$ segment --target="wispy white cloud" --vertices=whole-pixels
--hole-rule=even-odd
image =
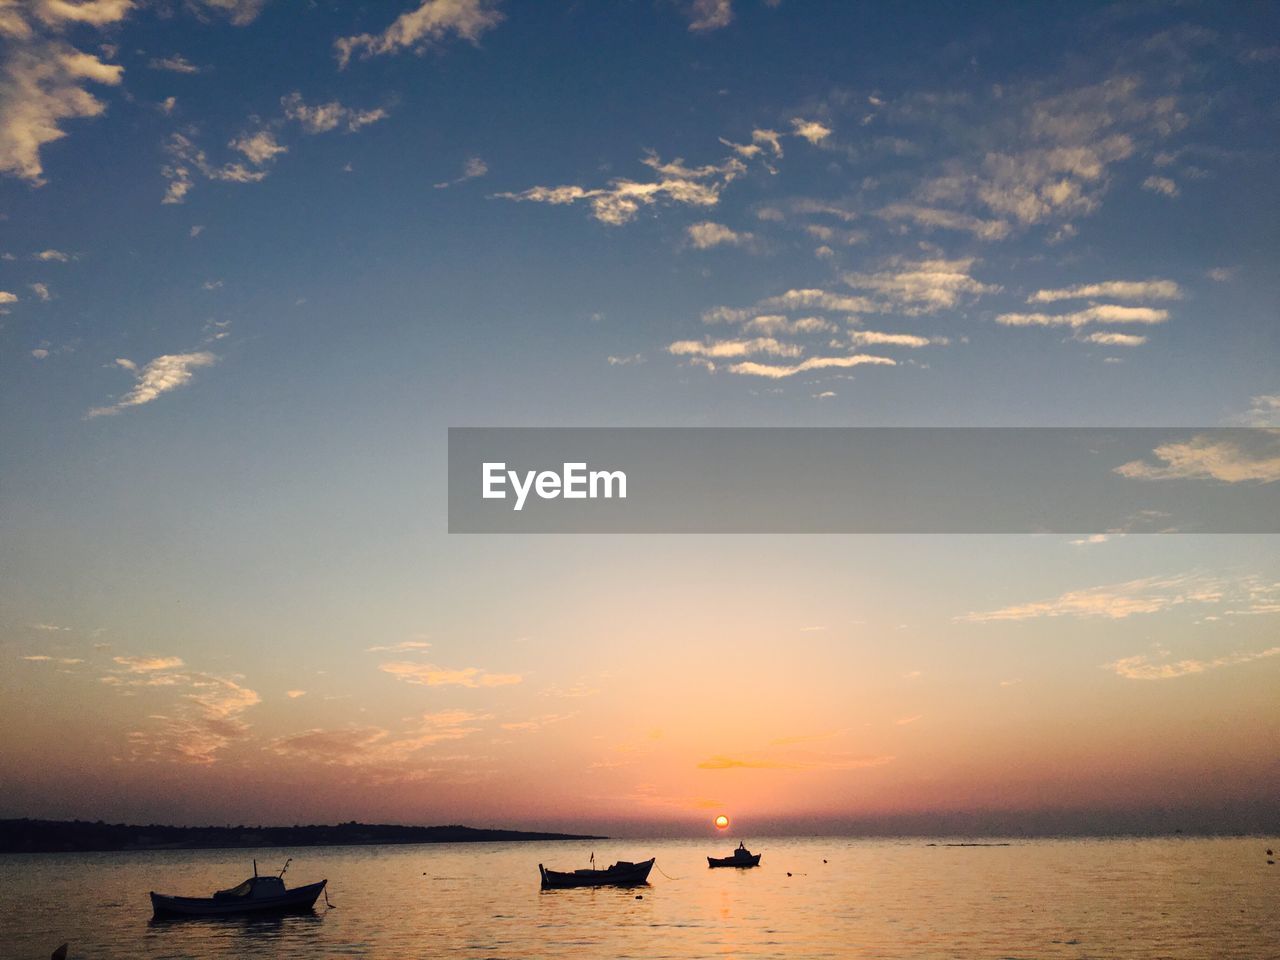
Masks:
[[[259,695],[235,679],[187,670],[182,658],[174,656],[116,656],[112,661],[119,666],[101,679],[103,683],[127,691],[169,691],[176,699],[167,713],[149,715],[147,725],[129,734],[129,756],[131,760],[164,761],[201,764],[211,764],[225,747],[248,736],[249,728],[243,717],[244,712],[261,701]]]
[[[117,365],[133,373],[136,381],[134,387],[113,404],[90,409],[86,415],[89,418],[116,414],[131,408],[152,402],[160,396],[190,382],[194,375],[193,371],[198,368],[212,365],[218,359],[215,355],[206,351],[192,353],[160,356],[152,360],[140,369],[130,360],[117,360]]]
[[[1001,219],[985,219],[961,212],[905,202],[901,202],[888,205],[877,211],[877,216],[889,221],[907,220],[928,228],[937,228],[969,233],[981,240],[994,241],[1003,239],[1010,234],[1012,227],[1008,221]]]
[[[689,31],[694,32],[707,32],[717,30],[729,25],[733,19],[732,0],[692,0],[688,3],[686,12],[689,20]]]
[[[438,743],[457,741],[480,731],[482,722],[491,719],[490,715],[461,710],[449,710],[423,714],[398,731],[373,726],[332,729],[313,729],[273,740],[268,747],[279,756],[327,765],[349,767],[395,766],[413,761],[421,751]]]
[[[504,686],[522,683],[523,677],[518,674],[503,674],[491,673],[477,667],[455,668],[440,667],[433,664],[402,661],[394,661],[378,665],[381,670],[410,684],[428,686],[459,686],[471,688]]]
[[[1110,299],[1143,302],[1155,300],[1181,300],[1184,293],[1175,281],[1161,279],[1142,281],[1109,281],[1056,289],[1042,289],[1027,297],[1027,303],[1046,303],[1077,299]]]
[[[687,226],[686,231],[690,244],[697,249],[702,250],[724,245],[740,247],[751,243],[755,236],[749,232],[737,232],[724,225],[710,221],[703,221]]]
[[[763,364],[751,361],[736,363],[727,368],[730,373],[774,379],[785,379],[800,373],[831,369],[846,369],[863,365],[896,365],[896,361],[890,358],[863,354],[855,354],[843,356],[824,356],[812,357],[794,365],[781,365]]]
[[[1066,592],[1052,599],[1009,606],[990,611],[973,612],[956,617],[958,621],[976,623],[1062,617],[1124,619],[1135,615],[1156,613],[1184,605],[1217,603],[1226,596],[1227,583],[1220,579],[1201,575],[1188,574],[1172,577],[1154,577]]]
[[[1153,454],[1161,463],[1154,464],[1141,460],[1130,461],[1115,468],[1116,473],[1127,478],[1141,480],[1210,479],[1226,483],[1270,483],[1280,481],[1280,431],[1254,431],[1246,440],[1210,435],[1198,435],[1186,441],[1163,444],[1154,449]]]
[[[155,58],[150,60],[148,66],[152,69],[190,75],[201,73],[200,68],[178,53],[172,56]]]
[[[1280,655],[1280,645],[1255,652],[1230,654],[1206,660],[1192,659],[1158,662],[1144,654],[1120,659],[1104,665],[1122,678],[1140,680],[1164,680],[1199,674],[1224,667],[1237,665]]]
[[[1135,347],[1145,344],[1149,338],[1144,335],[1135,335],[1112,332],[1105,332],[1099,331],[1075,337],[1081,341],[1106,346],[1116,346]]]
[[[132,8],[132,3],[99,1],[76,4],[65,2],[38,3],[29,8],[42,23],[34,24],[12,7],[0,25],[0,36],[7,35],[8,51],[0,67],[0,173],[16,176],[38,186],[44,183],[41,149],[66,135],[65,121],[101,117],[107,106],[90,91],[90,85],[116,86],[121,83],[124,69],[75,48],[57,36],[46,35],[40,26],[58,30],[71,21],[100,26],[121,20]]]
[[[484,176],[490,171],[487,164],[481,157],[470,157],[464,163],[461,175],[452,180],[434,183],[434,189],[444,189],[454,185]]]
[[[280,99],[286,119],[299,123],[305,132],[312,134],[320,134],[340,128],[349,133],[387,118],[390,113],[384,108],[362,110],[345,106],[336,100],[316,105],[307,105],[300,92],[296,91]]]
[[[477,44],[481,36],[501,23],[504,18],[495,0],[424,0],[419,6],[402,14],[381,32],[360,34],[336,39],[334,47],[340,66],[345,68],[354,56],[364,59],[375,56],[393,54],[408,49],[418,52],[453,35]]]
[[[1000,285],[980,282],[972,276],[971,269],[976,261],[972,257],[952,260],[940,259],[913,261],[899,259],[890,261],[885,270],[872,273],[847,273],[841,276],[844,282],[855,289],[870,291],[882,299],[875,312],[894,311],[909,314],[927,313],[955,307],[965,299],[1000,291]]]
[[[1256,427],[1280,427],[1280,393],[1269,395],[1258,395],[1251,398],[1249,410],[1234,419],[1244,425]]]
[[[736,158],[729,158],[718,164],[689,167],[679,158],[667,163],[651,152],[641,161],[655,172],[656,178],[646,182],[616,177],[605,187],[590,188],[574,185],[552,187],[536,186],[523,191],[498,193],[497,198],[560,205],[586,201],[597,221],[614,226],[632,221],[641,208],[661,201],[698,207],[713,207],[719,202],[721,190],[745,171],[744,163]]]
[[[794,344],[787,344],[770,337],[760,337],[747,340],[676,341],[670,344],[666,350],[671,354],[677,356],[694,356],[715,359],[733,358],[759,354],[786,357],[796,357],[802,353],[802,348]]]
[[[817,121],[796,117],[791,121],[794,134],[815,145],[819,144],[831,135],[832,130],[823,124]]]
[[[1172,198],[1179,196],[1180,191],[1176,182],[1170,178],[1162,176],[1150,175],[1142,183],[1143,189]]]
[[[412,639],[389,645],[377,645],[366,648],[366,652],[400,652],[414,650],[423,650],[428,649],[432,646],[431,642],[420,639]]]
[[[1093,323],[1127,323],[1151,325],[1164,323],[1169,317],[1168,310],[1145,307],[1135,307],[1111,304],[1101,304],[1068,313],[1048,314],[1040,312],[1026,313],[1003,313],[994,318],[999,325],[1015,327],[1052,327],[1063,326],[1077,328]]]

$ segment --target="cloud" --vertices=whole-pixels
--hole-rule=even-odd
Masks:
[[[384,728],[370,726],[331,730],[313,729],[272,741],[269,747],[278,755],[326,765],[357,767],[400,764],[410,760],[420,751],[435,744],[462,739],[483,729],[477,724],[492,718],[486,714],[478,714],[463,710],[449,710],[423,714],[401,731],[395,733]]]
[[[19,301],[19,297],[11,292],[7,291],[0,291],[0,305],[11,304]]]
[[[420,53],[433,43],[440,42],[452,34],[476,44],[483,34],[497,26],[505,18],[493,0],[425,0],[416,8],[402,14],[386,29],[376,34],[367,33],[336,39],[334,46],[340,67],[346,68],[353,56],[362,58],[398,53],[406,48]]]
[[[1139,680],[1155,680],[1172,679],[1201,673],[1227,666],[1232,666],[1280,655],[1280,646],[1251,653],[1236,653],[1208,660],[1186,659],[1174,662],[1155,663],[1147,656],[1142,655],[1119,659],[1104,666],[1123,678]]]
[[[1239,267],[1216,267],[1208,270],[1206,274],[1208,277],[1216,282],[1228,282],[1234,279],[1239,271]]]
[[[116,414],[133,407],[152,402],[160,396],[190,382],[196,368],[212,365],[218,358],[208,351],[183,354],[160,356],[150,361],[140,370],[129,360],[117,360],[118,365],[134,373],[136,381],[135,386],[113,405],[91,408],[85,416],[89,418]]]
[[[888,221],[909,220],[925,227],[945,229],[969,233],[978,239],[990,241],[1005,239],[1012,230],[1010,223],[1002,219],[983,219],[969,214],[911,203],[902,202],[888,205],[877,211],[876,215]]]
[[[988,100],[961,95],[916,97],[907,116],[936,117],[942,109],[953,115],[948,122],[965,130],[959,154],[943,161],[939,174],[924,180],[914,192],[914,200],[925,205],[959,208],[977,216],[979,209],[1022,228],[1046,222],[1061,222],[1096,212],[1110,184],[1110,167],[1132,157],[1143,147],[1183,129],[1189,121],[1175,96],[1149,94],[1135,75],[1117,75],[1097,83],[1046,96],[1028,84],[1025,93],[997,87]],[[957,124],[954,116],[970,106],[986,110],[995,120],[975,115]],[[904,115],[907,106],[896,105]]]
[[[185,662],[179,657],[162,657],[118,656],[113,658],[114,662],[124,667],[131,673],[148,673],[172,670],[183,667]]]
[[[706,32],[720,29],[729,25],[733,19],[732,0],[693,0],[688,6],[687,13],[690,22],[688,29],[692,32]]]
[[[704,221],[687,226],[686,230],[691,245],[697,249],[703,250],[722,245],[741,246],[749,243],[754,239],[752,234],[748,232],[738,233],[724,225],[709,221]]]
[[[718,203],[722,189],[747,169],[739,159],[729,158],[719,164],[689,167],[679,158],[665,164],[652,152],[641,161],[659,176],[647,182],[615,177],[606,187],[589,188],[576,185],[566,185],[553,187],[537,186],[518,192],[506,192],[494,195],[501,199],[562,205],[585,201],[591,208],[593,217],[602,223],[614,226],[625,224],[634,219],[642,206],[650,206],[662,200],[672,203],[700,207],[712,207]]]
[[[1092,323],[1131,323],[1152,325],[1163,323],[1169,318],[1168,310],[1145,307],[1133,307],[1109,304],[1101,304],[1065,314],[1027,313],[1008,313],[998,315],[995,319],[998,324],[1005,326],[1019,327],[1040,326],[1044,327],[1065,326],[1076,328]]]
[[[197,74],[201,72],[199,67],[191,63],[181,55],[175,55],[170,57],[154,58],[147,65],[152,69],[187,74]]]
[[[1184,294],[1177,283],[1170,280],[1154,279],[1145,281],[1111,281],[1080,285],[1067,288],[1038,290],[1027,298],[1027,303],[1047,303],[1075,299],[1092,299],[1103,298],[1143,302],[1155,300],[1181,300]]]
[[[1142,188],[1172,198],[1179,196],[1180,191],[1177,185],[1171,178],[1153,175],[1147,177],[1142,183]]]
[[[822,317],[809,316],[793,319],[777,314],[764,314],[742,322],[741,328],[744,332],[768,335],[784,334],[793,335],[825,333],[835,332],[838,328],[834,323]]]
[[[850,273],[842,276],[843,282],[856,289],[871,291],[884,299],[876,309],[879,313],[894,310],[908,314],[918,314],[953,308],[966,298],[1000,291],[1000,285],[982,283],[970,275],[975,258],[962,258],[953,260],[938,259],[917,261],[893,260],[886,269],[875,273]]]
[[[1108,346],[1126,346],[1130,347],[1143,345],[1148,341],[1148,337],[1143,335],[1134,335],[1112,332],[1095,332],[1087,335],[1082,335],[1077,337],[1079,341]]]
[[[783,158],[783,148],[781,142],[781,134],[771,129],[757,128],[752,131],[751,144],[738,144],[723,137],[719,138],[721,143],[729,147],[742,158],[746,160],[760,159],[771,173],[777,173],[777,168],[769,161]]]
[[[122,668],[102,678],[104,684],[127,689],[172,690],[178,699],[168,713],[150,715],[151,724],[129,734],[129,759],[207,764],[215,762],[217,753],[233,742],[246,738],[249,728],[242,718],[244,712],[261,701],[259,695],[235,680],[182,669],[185,665],[181,658],[173,656],[117,656],[112,660]]]
[[[772,338],[762,337],[749,340],[685,341],[674,342],[668,346],[667,351],[674,356],[693,356],[717,359],[740,357],[756,354],[789,357],[799,356],[803,349],[797,345],[782,343]]]
[[[16,176],[38,186],[44,184],[41,148],[66,136],[65,121],[99,117],[107,106],[90,92],[89,85],[118,86],[121,82],[124,68],[103,62],[97,56],[79,51],[60,39],[33,38],[26,40],[10,39],[10,51],[0,68],[0,173]],[[69,20],[78,12],[90,23],[93,15],[124,17],[130,4],[85,3],[74,7],[69,3],[37,5],[36,11],[67,8]]]
[[[300,689],[293,689],[286,691],[286,696],[291,699],[297,699],[306,695],[307,691]]]
[[[844,369],[866,364],[875,365],[896,365],[896,361],[890,358],[871,355],[854,354],[846,356],[812,357],[794,365],[771,365],[748,361],[734,364],[728,367],[729,372],[740,375],[757,376],[772,379],[788,378],[799,373],[827,369]]]
[[[240,162],[231,162],[218,166],[209,162],[205,153],[188,136],[174,132],[166,143],[165,150],[172,160],[161,168],[162,175],[168,182],[162,204],[181,204],[194,185],[194,178],[198,175],[210,180],[240,183],[260,182],[268,176],[268,170],[251,168]],[[273,135],[265,132],[265,139],[259,140],[247,135],[232,141],[230,145],[250,157],[254,155],[262,157],[265,162],[286,149],[275,143]]]
[[[444,686],[455,685],[469,688],[492,687],[519,684],[524,679],[518,674],[496,674],[474,667],[456,669],[437,666],[432,664],[401,661],[380,664],[380,669],[410,684],[428,686]]]
[[[55,249],[47,249],[33,254],[33,258],[39,261],[46,262],[53,262],[66,263],[73,259],[71,255]]]
[[[261,130],[251,134],[246,134],[228,143],[231,148],[241,153],[252,163],[257,166],[262,166],[273,160],[279,154],[287,152],[288,148],[278,143],[273,133],[267,130]]]
[[[949,341],[945,337],[939,337],[929,338],[912,334],[892,333],[868,330],[856,330],[849,333],[849,340],[852,346],[882,345],[918,348],[934,344],[946,345]]]
[[[226,17],[233,25],[240,26],[249,24],[257,18],[266,4],[268,0],[186,0],[198,10],[205,10]]]
[[[360,110],[344,106],[336,100],[312,106],[305,103],[300,92],[296,91],[280,99],[285,117],[300,124],[306,133],[319,134],[342,128],[345,132],[350,133],[387,118],[390,112],[383,108]]]
[[[481,157],[471,157],[465,161],[461,175],[453,180],[440,182],[433,185],[435,189],[444,189],[454,185],[485,176],[489,171],[488,165]]]
[[[1260,427],[1280,427],[1280,393],[1271,395],[1258,395],[1251,398],[1249,410],[1235,419],[1247,426]]]
[[[767,759],[743,758],[721,755],[713,756],[697,764],[697,769],[717,771],[743,769],[794,770],[819,769],[838,770],[849,770],[875,767],[887,764],[895,760],[894,756],[822,754],[799,756],[793,759]]]
[[[407,640],[395,644],[374,646],[366,648],[366,652],[400,652],[414,650],[424,650],[430,648],[432,644],[430,642],[422,640]]]
[[[1093,534],[1080,538],[1070,540],[1069,544],[1075,546],[1081,546],[1094,545],[1106,542],[1110,539],[1110,535],[1106,534]]]
[[[815,145],[819,144],[831,134],[832,130],[818,122],[797,117],[792,119],[793,133]]]
[[[1204,435],[1196,436],[1186,441],[1164,444],[1155,448],[1152,454],[1164,464],[1151,464],[1141,460],[1132,461],[1115,468],[1114,472],[1127,478],[1145,480],[1192,479],[1211,479],[1226,483],[1269,483],[1280,481],[1280,431],[1261,430],[1248,434],[1247,441]]]
[[[1225,595],[1225,583],[1193,574],[1171,577],[1154,577],[1066,592],[1053,599],[1010,606],[991,611],[970,613],[956,617],[958,621],[976,623],[1062,617],[1120,619],[1140,614],[1158,613],[1181,605],[1219,602]]]

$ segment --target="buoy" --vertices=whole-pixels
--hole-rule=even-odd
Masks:
[[[825,864],[829,863],[828,862],[828,860],[824,858],[822,862]]]
[[[638,900],[643,900],[643,895],[636,895],[635,899]]]
[[[792,874],[791,872],[787,872],[787,876],[790,877],[792,876]]]

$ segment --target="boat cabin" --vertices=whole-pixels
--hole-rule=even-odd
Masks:
[[[286,889],[282,878],[273,876],[256,876],[246,880],[237,886],[215,892],[214,900],[249,900],[280,897],[285,895]]]

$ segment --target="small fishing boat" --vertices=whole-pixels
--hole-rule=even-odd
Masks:
[[[551,889],[606,886],[632,886],[645,884],[656,857],[638,863],[619,861],[605,869],[580,869],[570,872],[552,871],[539,864],[542,889]]]
[[[311,910],[327,884],[327,880],[289,889],[284,885],[283,876],[288,867],[290,859],[277,876],[259,876],[254,861],[254,875],[237,886],[215,892],[212,897],[203,898],[166,895],[151,891],[150,896],[155,917],[161,919],[237,916],[248,914],[262,914],[304,912]]]
[[[721,858],[707,857],[709,868],[728,867],[748,868],[758,866],[761,859],[761,854],[751,854],[741,841],[739,845],[731,856]]]

